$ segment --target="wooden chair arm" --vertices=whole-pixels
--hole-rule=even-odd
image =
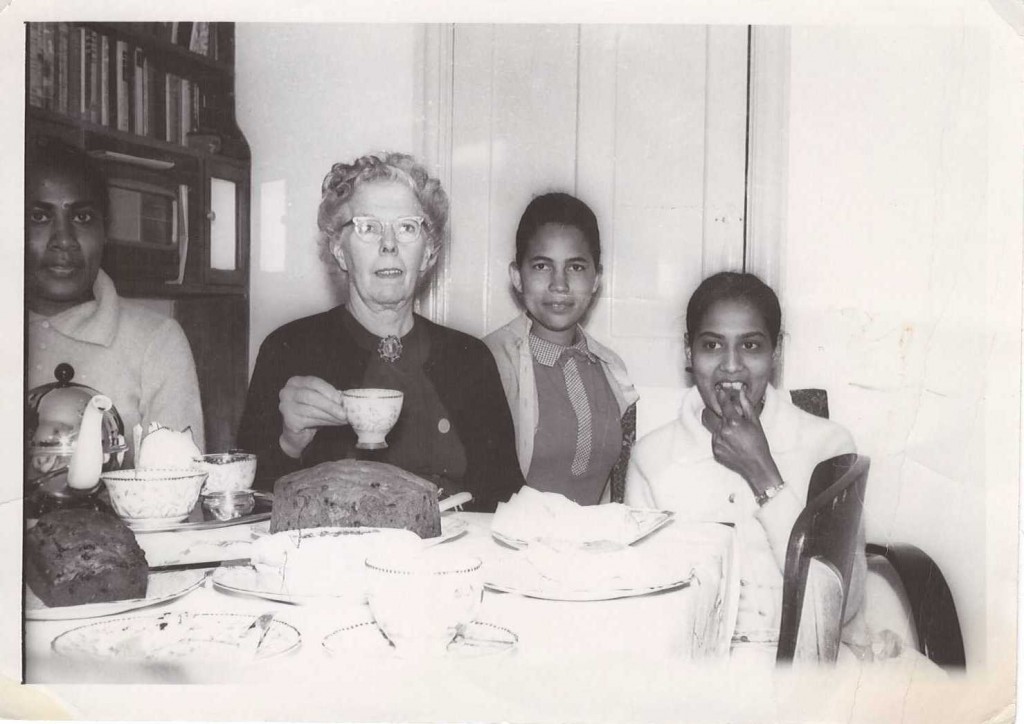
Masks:
[[[949,668],[965,668],[965,657],[962,634],[952,595],[941,570],[925,552],[911,544],[890,544],[886,545],[869,543],[866,547],[867,556],[878,555],[884,557],[897,573],[905,589],[910,605],[910,613],[916,629],[920,650],[938,665]]]

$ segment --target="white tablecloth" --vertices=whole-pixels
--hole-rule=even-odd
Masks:
[[[101,619],[54,622],[27,621],[25,632],[25,678],[28,683],[167,683],[258,685],[261,696],[280,687],[312,686],[331,701],[337,700],[339,717],[361,719],[486,717],[515,718],[514,711],[529,718],[534,706],[521,696],[524,689],[545,703],[546,716],[558,716],[548,700],[601,701],[591,689],[617,670],[616,682],[641,669],[663,671],[690,662],[695,618],[717,592],[698,585],[636,597],[606,601],[566,602],[535,599],[487,590],[477,619],[505,627],[518,634],[519,644],[512,653],[469,659],[405,660],[389,655],[360,660],[330,655],[321,644],[325,636],[346,625],[372,619],[367,605],[296,606],[220,591],[209,580],[200,588],[168,604],[141,609],[120,616],[154,616],[169,610],[196,613],[230,612],[257,615],[270,612],[301,631],[302,645],[292,653],[245,667],[206,666],[199,664],[147,667],[67,660],[51,651],[51,641],[60,633]],[[673,523],[635,545],[656,556],[681,556],[699,549],[701,560],[726,560],[732,530],[723,526],[689,526]],[[466,534],[442,545],[492,561],[515,552],[491,539],[488,514],[455,513],[468,523]],[[273,717],[262,707],[258,718]],[[447,703],[437,707],[439,696]]]

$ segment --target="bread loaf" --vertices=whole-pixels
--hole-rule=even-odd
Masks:
[[[131,530],[116,516],[99,511],[84,509],[63,509],[44,514],[33,528],[26,533],[24,581],[46,605],[52,607],[140,598],[146,595],[148,575],[147,561]]]
[[[437,486],[430,482],[389,464],[352,460],[343,460],[325,463],[281,477],[275,484],[270,532],[320,527],[358,527],[401,528],[413,531],[423,538],[437,537],[441,533]]]

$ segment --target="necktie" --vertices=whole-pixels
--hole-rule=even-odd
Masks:
[[[573,350],[566,350],[563,372],[569,399],[577,419],[577,434],[576,449],[571,467],[571,471],[574,476],[581,476],[587,471],[591,455],[592,441],[592,421],[589,400],[579,370],[576,358],[578,354]]]

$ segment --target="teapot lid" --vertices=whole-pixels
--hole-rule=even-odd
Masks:
[[[92,397],[101,393],[90,387],[72,382],[75,370],[69,363],[60,363],[54,370],[55,381],[36,387],[29,391],[26,398],[25,421],[26,438],[30,455],[70,455],[74,450],[84,411]],[[112,407],[103,413],[101,434],[104,453],[118,453],[126,451],[128,447],[124,435],[124,425],[116,409]]]

